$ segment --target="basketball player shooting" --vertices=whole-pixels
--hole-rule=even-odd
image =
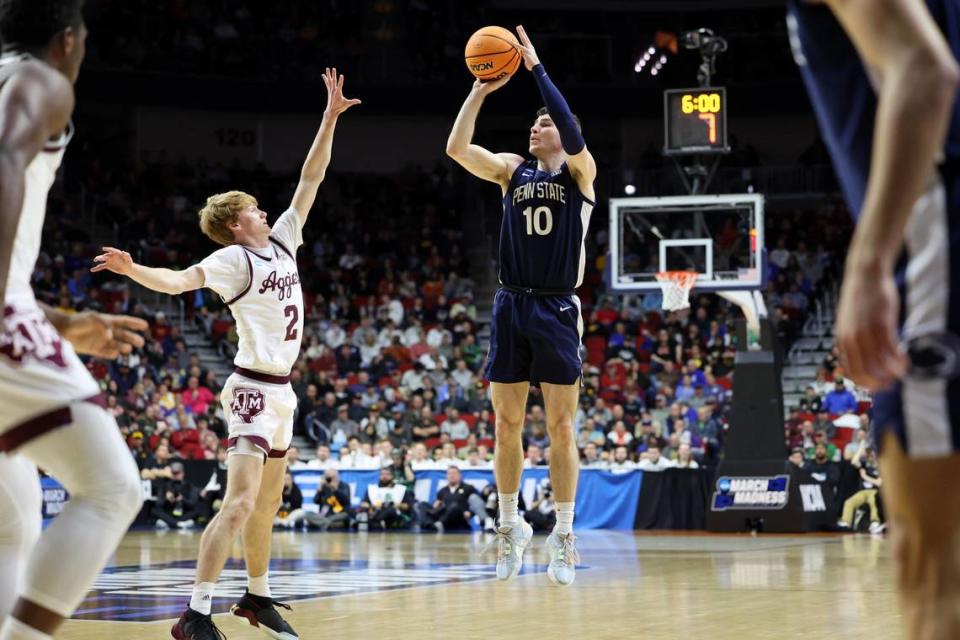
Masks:
[[[200,213],[201,231],[223,247],[196,265],[181,271],[148,267],[134,263],[128,253],[108,247],[95,260],[93,271],[109,270],[126,276],[151,289],[173,295],[207,286],[223,298],[236,321],[239,340],[235,371],[227,380],[220,399],[228,419],[229,445],[227,492],[221,510],[205,529],[200,546],[196,582],[188,608],[171,631],[177,640],[214,640],[222,636],[211,619],[211,599],[234,540],[241,530],[249,589],[231,611],[274,639],[295,640],[299,636],[278,613],[267,582],[273,520],[280,504],[297,398],[289,383],[290,370],[299,355],[303,324],[303,304],[295,253],[303,241],[302,230],[330,161],[334,132],[339,115],[361,101],[343,97],[344,76],[329,68],[323,76],[328,98],[321,125],[306,159],[290,206],[271,228],[253,196],[237,191],[211,196]]]
[[[148,328],[143,319],[86,312],[70,315],[39,304],[30,285],[40,247],[48,194],[72,134],[73,89],[85,52],[86,29],[79,0],[1,0],[0,5],[0,175],[0,297],[3,301],[3,317],[0,329],[0,603],[0,640],[49,640],[67,617],[71,616],[141,507],[142,495],[138,471],[111,415],[104,410],[98,385],[76,354],[80,353],[111,358],[145,344],[138,332]],[[70,493],[70,500],[53,524],[41,534],[41,496],[37,464],[57,478]]]
[[[537,53],[522,25],[517,28],[524,63],[537,84],[546,107],[539,110],[530,131],[529,148],[533,161],[512,153],[494,153],[471,142],[477,116],[486,97],[506,84],[511,76],[488,82],[476,81],[459,113],[448,140],[446,153],[474,175],[501,186],[504,213],[499,244],[500,285],[494,301],[490,348],[484,373],[491,382],[493,407],[496,413],[495,473],[499,494],[499,511],[497,577],[502,581],[515,577],[521,569],[523,552],[533,536],[531,526],[519,518],[517,508],[523,461],[521,436],[530,384],[539,385],[543,392],[551,448],[550,475],[557,502],[557,525],[546,541],[550,559],[548,574],[553,583],[565,586],[574,582],[577,556],[572,528],[579,464],[572,420],[577,409],[582,363],[580,357],[582,322],[579,300],[573,291],[582,283],[585,261],[584,240],[594,203],[595,162],[584,142],[577,119],[539,61]]]
[[[825,6],[789,0],[791,41],[845,196],[857,223],[847,256],[837,316],[837,336],[847,376],[874,391],[874,437],[881,448],[882,488],[890,522],[899,587],[910,639],[960,638],[960,455],[960,296],[956,290],[960,237],[960,107],[957,103],[960,6],[949,0],[828,0]]]

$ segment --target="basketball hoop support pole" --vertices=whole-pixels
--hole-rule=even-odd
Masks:
[[[714,177],[722,155],[714,155],[710,162],[709,168],[703,163],[702,155],[696,154],[691,165],[686,166],[681,163],[677,155],[669,155],[687,193],[691,195],[699,195],[705,193],[709,187]]]

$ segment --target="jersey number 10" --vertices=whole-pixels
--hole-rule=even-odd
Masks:
[[[552,210],[546,206],[540,206],[535,209],[532,207],[528,207],[523,210],[523,215],[526,221],[526,231],[527,235],[533,235],[534,231],[538,235],[544,236],[549,234],[552,230],[553,224]]]

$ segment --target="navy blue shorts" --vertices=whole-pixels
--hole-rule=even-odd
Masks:
[[[490,348],[484,370],[485,378],[492,382],[505,383],[529,382],[536,385],[542,382],[564,385],[574,384],[580,379],[582,372],[581,348],[582,319],[579,299],[575,295],[551,296],[536,296],[517,293],[501,289],[496,293],[492,312]]]
[[[940,457],[960,452],[960,290],[957,286],[960,281],[960,162],[953,161],[940,167],[941,183],[923,194],[916,203],[905,231],[905,260],[900,263],[897,276],[901,305],[901,339],[907,344],[912,371],[890,389],[874,394],[873,421],[875,443],[880,445],[886,433],[892,433],[911,457]]]

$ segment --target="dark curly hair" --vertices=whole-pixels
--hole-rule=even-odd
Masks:
[[[83,23],[82,8],[85,0],[0,0],[0,41],[4,49],[16,48],[33,51],[45,49],[53,37],[68,27],[78,27]]]

